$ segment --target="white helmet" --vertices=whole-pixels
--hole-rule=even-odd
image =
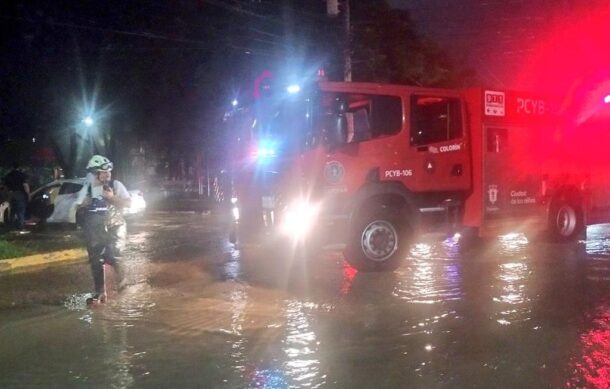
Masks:
[[[113,168],[113,163],[107,158],[103,156],[99,155],[94,155],[89,161],[86,168],[89,171],[111,171]]]

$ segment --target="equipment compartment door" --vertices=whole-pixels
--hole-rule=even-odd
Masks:
[[[532,129],[512,127],[490,126],[484,128],[483,157],[483,173],[484,213],[486,218],[492,218],[526,216],[534,213],[540,202],[541,179],[540,164],[537,158],[534,136]]]

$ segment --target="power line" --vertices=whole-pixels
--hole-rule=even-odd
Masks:
[[[122,30],[89,26],[71,23],[50,21],[51,20],[46,20],[41,23],[53,26],[86,30],[134,37],[183,43],[205,44],[209,51],[209,42],[198,40],[178,38],[172,38],[158,34],[143,32],[137,32]],[[242,51],[246,54],[252,54],[266,56],[276,56],[269,52],[265,52],[259,49],[254,49],[250,47],[240,46],[232,43],[224,42],[223,45],[233,49]],[[25,18],[0,15],[0,19],[11,20],[29,23],[34,23],[39,24],[40,22]],[[202,47],[197,49],[205,50],[206,48]],[[155,50],[155,48],[151,48],[151,50]]]
[[[119,35],[124,35],[128,36],[170,41],[185,43],[207,43],[199,40],[176,38],[172,38],[162,35],[145,32],[137,32],[105,28],[81,25],[77,24],[61,22],[57,22],[49,20],[46,20],[42,23],[49,25],[54,26],[88,30],[100,32],[111,33]],[[2,19],[14,20],[31,23],[40,23],[38,22],[27,18],[4,16],[6,15],[0,15]]]

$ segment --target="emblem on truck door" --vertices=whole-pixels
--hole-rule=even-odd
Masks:
[[[488,192],[488,197],[489,203],[493,206],[495,206],[496,201],[497,203],[498,195],[498,186],[496,185],[490,185],[489,184],[487,194]]]
[[[327,162],[324,170],[324,174],[326,181],[330,184],[336,184],[340,183],[343,179],[345,171],[344,172],[344,167],[340,162],[336,161]]]

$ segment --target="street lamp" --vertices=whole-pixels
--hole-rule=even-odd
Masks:
[[[85,116],[87,117],[83,118],[82,122],[83,124],[84,122],[85,126],[90,127],[94,124],[94,121],[92,117],[90,116]]]

